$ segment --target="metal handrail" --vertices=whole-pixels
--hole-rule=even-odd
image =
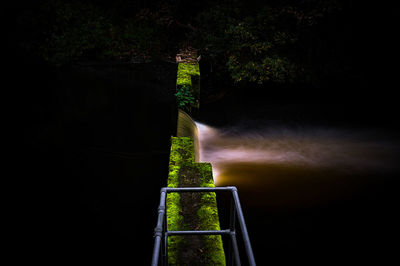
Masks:
[[[157,266],[160,260],[160,249],[163,252],[161,261],[161,265],[167,265],[167,242],[168,236],[177,235],[230,235],[230,254],[228,264],[231,265],[234,261],[236,265],[241,265],[240,262],[239,250],[237,244],[235,222],[235,212],[236,212],[241,231],[248,260],[250,266],[254,266],[256,265],[244,218],[239,199],[237,188],[233,186],[229,186],[227,187],[194,187],[176,188],[164,187],[161,189],[160,202],[158,209],[158,213],[157,226],[155,227],[154,234],[155,239],[151,266]],[[231,205],[230,222],[230,228],[223,230],[172,231],[168,231],[166,227],[166,199],[167,193],[176,192],[180,193],[191,192],[219,192],[221,191],[231,191],[233,200]],[[232,248],[234,253],[231,253]]]

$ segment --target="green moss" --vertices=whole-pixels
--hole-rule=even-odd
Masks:
[[[198,108],[199,106],[200,92],[200,70],[198,62],[193,62],[195,63],[189,62],[183,62],[178,64],[177,81],[177,89],[178,93],[180,91],[182,87],[187,86],[192,90],[192,94],[195,100],[194,101],[191,105],[192,105],[192,107]]]
[[[180,86],[187,85],[191,86],[191,79],[192,65],[185,63],[180,63],[178,64],[177,81],[177,85]]]
[[[213,191],[212,193],[203,193],[201,200],[200,208],[197,213],[200,220],[200,225],[201,229],[206,230],[220,230],[218,211],[217,206],[216,195]],[[205,245],[207,254],[210,261],[210,265],[226,265],[224,251],[221,236],[216,235],[212,236],[204,236],[203,240]],[[200,163],[196,165],[202,176],[201,183],[201,187],[215,187],[213,180],[212,171],[212,167],[210,163]]]
[[[180,214],[181,210],[180,199],[180,195],[177,193],[169,193],[167,197],[167,229],[171,231],[182,230],[183,224],[183,218]],[[184,238],[177,236],[168,237],[168,254],[169,254],[168,258],[171,265],[176,265],[178,256],[179,248],[183,244]]]
[[[171,147],[168,182],[168,187],[179,187],[179,176],[181,168],[192,169],[193,173],[199,172],[201,176],[199,181],[199,186],[206,187],[214,187],[211,164],[207,163],[194,163],[194,143],[192,138],[188,137],[173,137],[171,140]],[[200,207],[197,213],[200,223],[200,229],[205,230],[220,230],[219,220],[215,193],[202,193]],[[167,226],[168,230],[188,230],[194,228],[189,228],[184,224],[181,212],[180,194],[176,193],[169,193],[167,197]],[[201,241],[203,241],[207,265],[225,265],[225,258],[221,236],[204,236]],[[168,260],[171,265],[178,265],[178,258],[179,248],[185,245],[183,237],[178,236],[168,237]]]
[[[192,139],[187,137],[171,137],[171,146],[169,166],[168,187],[179,187],[179,172],[182,166],[193,164],[194,160],[194,148]],[[169,193],[166,200],[167,210],[167,229],[172,231],[179,230],[184,230],[185,226],[183,222],[183,217],[181,214],[180,193]],[[172,236],[168,238],[168,260],[171,265],[177,265],[179,247],[184,246],[184,238],[180,236]]]
[[[199,63],[188,63],[184,62],[186,63],[180,63],[178,64],[177,81],[177,85],[192,85],[192,80],[191,82],[192,76],[198,77],[200,75]]]
[[[194,163],[194,157],[195,159],[194,150],[194,144],[193,140],[189,137],[172,137],[171,140],[170,166],[175,166],[190,165]]]

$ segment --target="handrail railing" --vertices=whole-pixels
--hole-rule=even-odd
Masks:
[[[241,265],[240,260],[239,251],[236,238],[235,213],[237,214],[238,220],[242,234],[244,244],[248,260],[250,266],[254,266],[256,265],[244,218],[239,199],[237,188],[233,186],[226,187],[192,187],[176,188],[164,187],[161,189],[160,202],[158,209],[158,213],[157,226],[155,227],[154,234],[155,239],[151,266],[156,266],[160,264],[164,266],[168,265],[168,249],[167,244],[168,236],[177,235],[230,235],[230,248],[229,250],[230,254],[228,258],[228,265],[232,265],[234,263],[237,265]],[[168,231],[166,227],[166,199],[167,193],[176,192],[180,193],[191,192],[219,192],[222,191],[231,191],[233,200],[231,205],[230,216],[230,229],[218,230],[172,231]],[[160,260],[160,251],[162,251],[162,256]]]

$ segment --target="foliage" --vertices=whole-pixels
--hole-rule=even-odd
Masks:
[[[231,40],[231,44],[229,48],[229,55],[227,65],[232,77],[235,82],[245,80],[261,84],[266,81],[271,80],[277,82],[282,82],[289,81],[295,76],[295,65],[284,55],[283,51],[286,45],[294,43],[296,39],[294,35],[284,30],[277,29],[273,22],[277,17],[268,7],[265,10],[260,12],[257,16],[248,17],[242,22],[235,25],[231,25],[226,31],[227,36]]]
[[[81,60],[116,60],[141,62],[157,58],[167,58],[175,55],[178,47],[182,47],[182,40],[200,49],[202,60],[212,62],[213,76],[223,82],[227,81],[256,83],[301,81],[317,75],[338,75],[340,68],[344,69],[346,61],[345,55],[340,58],[334,55],[339,54],[346,50],[340,42],[340,37],[345,35],[337,30],[337,20],[341,14],[337,12],[346,1],[336,0],[272,0],[268,1],[236,0],[232,1],[208,0],[202,2],[170,1],[156,3],[152,1],[136,5],[129,1],[118,1],[111,3],[103,1],[63,0],[44,0],[37,4],[32,4],[17,14],[17,25],[25,31],[18,36],[18,47],[22,52],[38,54],[49,63],[55,65],[62,65]],[[324,32],[336,32],[339,38],[330,37]],[[332,24],[327,28],[326,20],[330,15]],[[346,34],[350,34],[350,30],[345,30]]]
[[[175,94],[177,98],[178,106],[180,108],[187,111],[190,111],[191,107],[196,106],[196,102],[198,104],[200,87],[199,83],[200,81],[199,75],[200,76],[199,63],[192,64],[194,63],[178,63],[177,84],[177,93]]]
[[[222,65],[226,64],[226,69],[221,69],[221,71],[227,71],[235,82],[247,81],[260,83],[261,84],[266,81],[284,82],[290,80],[295,74],[295,67],[288,57],[284,55],[284,47],[294,43],[296,39],[295,36],[286,30],[277,28],[277,16],[273,9],[265,7],[256,14],[242,17],[240,10],[233,10],[229,13],[221,7],[218,7],[200,16],[198,21],[201,21],[200,30],[202,33],[199,42],[204,45],[206,51],[210,51],[207,55]],[[202,25],[211,25],[219,25],[215,28]]]
[[[228,74],[234,82],[239,83],[246,82],[262,84],[268,82],[289,83],[301,80],[311,74],[304,71],[310,69],[303,57],[309,53],[302,34],[315,25],[326,16],[339,8],[338,1],[318,0],[302,0],[298,1],[271,1],[267,4],[261,1],[246,5],[246,1],[236,1],[230,5],[217,5],[201,13],[197,18],[197,29],[191,37],[198,47],[202,47],[202,54],[210,60],[220,79],[225,79]]]
[[[177,93],[174,95],[177,97],[178,107],[183,110],[187,110],[186,111],[190,110],[191,105],[195,103],[195,99],[193,95],[193,93],[191,87],[187,85],[184,85],[177,88]]]
[[[197,26],[196,29],[189,37],[196,46],[201,48],[202,57],[209,61],[213,67],[213,71],[219,80],[225,80],[227,75],[229,75],[226,65],[230,40],[228,38],[225,32],[229,26],[237,22],[237,19],[234,12],[228,10],[222,6],[217,5],[202,12],[197,16],[196,21]]]
[[[173,19],[168,8],[161,8],[156,12],[152,12],[147,9],[140,10],[125,17],[121,17],[91,2],[75,0],[70,1],[64,0],[45,0],[39,7],[31,21],[37,25],[41,32],[36,33],[39,37],[32,41],[36,47],[36,52],[50,64],[59,66],[83,59],[99,59],[133,61],[142,61],[167,56],[170,44],[173,39],[169,33],[174,30],[172,23]],[[24,46],[31,45],[25,42]]]
[[[87,5],[80,2],[68,2],[57,0],[59,1],[48,1],[42,6],[43,10],[43,23],[50,23],[46,31],[46,40],[39,47],[40,54],[50,63],[56,65],[61,65],[74,60],[82,56],[95,50],[104,50],[108,45],[107,31],[110,26],[109,21],[103,16],[99,10],[92,6]],[[54,12],[54,17],[48,14]]]

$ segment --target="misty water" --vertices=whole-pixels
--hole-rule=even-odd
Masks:
[[[200,146],[200,161],[212,163],[215,185],[220,186],[234,185],[238,187],[257,262],[261,265],[273,262],[277,265],[287,262],[305,262],[323,265],[330,262],[341,262],[344,258],[359,262],[365,260],[389,257],[392,246],[389,241],[394,240],[394,201],[397,197],[395,186],[399,169],[397,162],[400,154],[399,141],[387,131],[371,128],[334,127],[313,125],[295,126],[272,125],[261,120],[242,120],[223,127],[213,127],[203,123],[197,123]]]

